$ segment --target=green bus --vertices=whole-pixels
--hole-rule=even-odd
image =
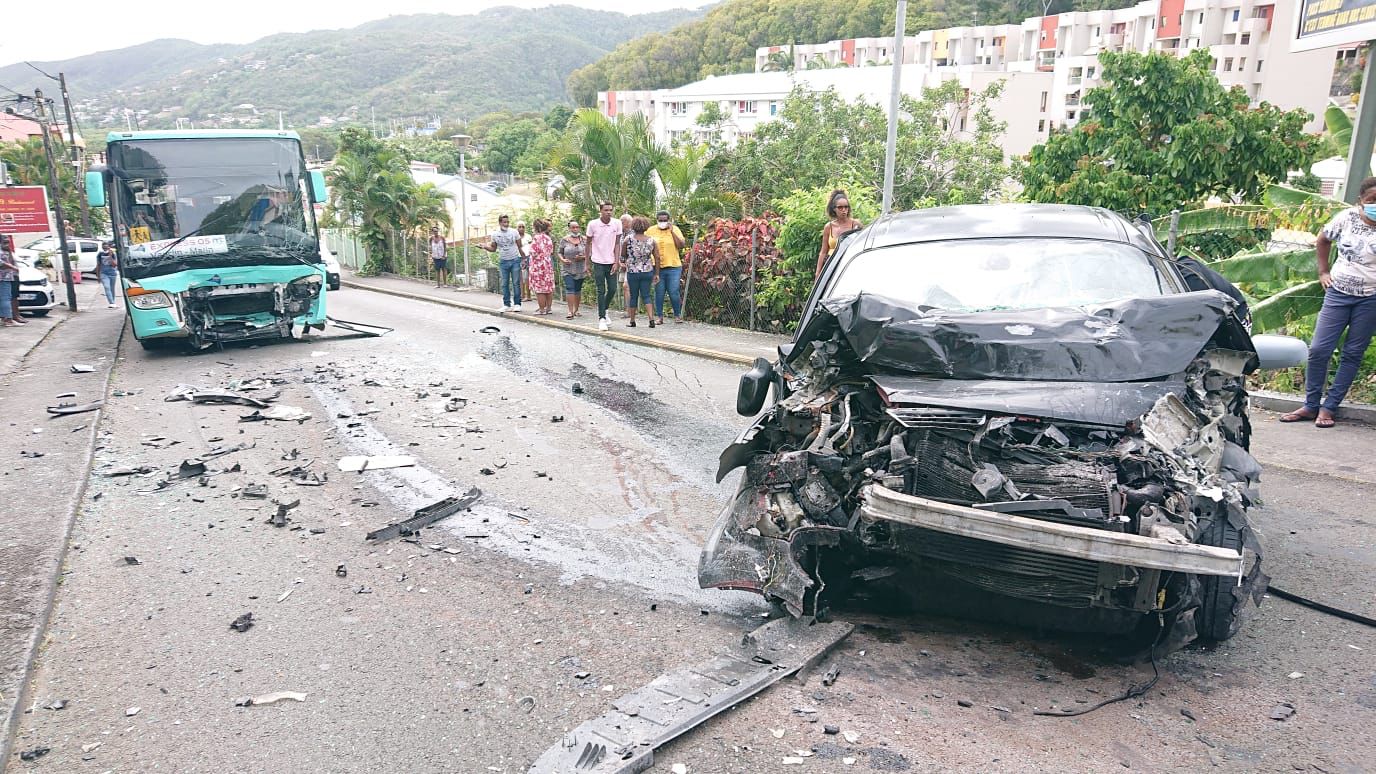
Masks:
[[[86,174],[87,199],[92,206],[109,208],[125,302],[135,338],[148,350],[184,345],[198,351],[225,342],[278,338],[325,328],[327,276],[313,206],[327,198],[322,174],[307,170],[298,135],[287,131],[154,131],[109,133],[106,165]]]

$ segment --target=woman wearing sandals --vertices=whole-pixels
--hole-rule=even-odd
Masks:
[[[622,249],[629,295],[627,305],[628,327],[636,327],[637,306],[644,304],[650,328],[655,328],[651,297],[651,287],[658,275],[659,256],[657,242],[645,233],[651,224],[646,217],[634,217],[631,223],[632,236],[623,240]]]
[[[20,317],[17,295],[11,293],[11,281],[18,279],[18,266],[16,260],[13,256],[11,236],[7,235],[0,235],[0,325],[11,327],[27,324]]]
[[[1325,289],[1324,300],[1317,321],[1306,369],[1306,399],[1303,407],[1280,417],[1281,422],[1313,421],[1318,428],[1332,428],[1335,423],[1335,416],[1353,381],[1376,329],[1376,176],[1361,182],[1357,205],[1338,214],[1319,234],[1316,245],[1319,280]],[[1338,368],[1325,397],[1324,388],[1332,355],[1344,330],[1346,334]],[[1338,260],[1330,265],[1331,251],[1336,244]]]
[[[559,253],[562,268],[564,289],[568,313],[565,319],[573,319],[581,316],[580,309],[582,289],[589,271],[584,239],[579,222],[570,220],[567,225],[568,233],[560,242]]]
[[[551,223],[544,219],[537,219],[534,223],[534,236],[531,242],[529,253],[529,290],[535,295],[538,307],[535,314],[540,315],[548,315],[552,312],[551,307],[554,290],[554,275],[552,261],[554,246],[550,235]]]

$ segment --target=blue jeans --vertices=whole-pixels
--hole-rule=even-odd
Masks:
[[[673,313],[676,318],[682,318],[680,290],[680,279],[683,267],[660,268],[660,280],[655,289],[655,314],[662,319],[666,290],[669,297]]]
[[[643,304],[647,306],[651,303],[651,287],[654,274],[652,270],[649,272],[628,272],[625,277],[629,291],[629,304],[628,309],[636,309]]]
[[[499,262],[503,305],[509,307],[513,307],[521,303],[521,259],[504,259]]]
[[[9,319],[17,316],[18,312],[17,307],[17,300],[12,300],[8,281],[0,281],[0,319]]]
[[[1330,289],[1325,294],[1323,305],[1319,313],[1306,369],[1306,408],[1313,411],[1323,408],[1335,413],[1354,380],[1366,350],[1376,331],[1376,296],[1352,296]],[[1348,334],[1341,353],[1339,365],[1325,398],[1324,386],[1333,353],[1344,330]]]
[[[118,274],[110,274],[102,272],[99,277],[109,304],[116,304],[116,290],[118,279]]]

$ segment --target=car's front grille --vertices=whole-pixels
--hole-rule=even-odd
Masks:
[[[927,560],[924,565],[968,583],[1005,595],[1074,607],[1089,607],[1098,594],[1099,565],[1088,560],[1052,555],[972,538],[917,528],[903,531],[903,551]]]
[[[47,280],[29,280],[21,281],[21,286],[30,287],[40,287],[47,283]]]

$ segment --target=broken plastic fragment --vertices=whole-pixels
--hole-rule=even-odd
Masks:
[[[81,364],[72,364],[70,368],[72,373],[91,373],[95,371],[94,366],[87,364]]]
[[[339,470],[347,472],[358,472],[369,470],[415,466],[415,459],[410,456],[398,455],[396,456],[350,456],[342,457],[337,463]]]
[[[253,612],[248,612],[238,617],[230,624],[230,628],[241,633],[245,632],[254,625]]]
[[[299,702],[305,702],[308,694],[303,692],[285,691],[280,691],[242,699],[235,702],[235,706],[245,707],[250,706],[271,704],[285,700],[291,700]]]

